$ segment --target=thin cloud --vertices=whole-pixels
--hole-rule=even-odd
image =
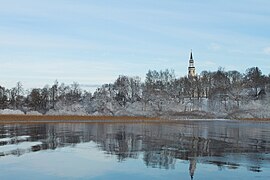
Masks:
[[[221,49],[221,46],[219,44],[215,43],[211,43],[209,47],[210,50],[212,50],[216,51]]]
[[[263,53],[269,55],[270,55],[270,47],[266,47],[263,49]]]
[[[88,42],[86,42],[80,39],[80,40],[73,38],[64,38],[52,36],[40,35],[29,35],[22,32],[11,32],[13,33],[7,32],[2,32],[0,35],[0,46],[5,46],[27,48],[38,49],[36,48],[47,49],[53,49],[57,48],[66,49],[86,49],[90,50],[91,49],[95,49],[96,47],[95,45]]]

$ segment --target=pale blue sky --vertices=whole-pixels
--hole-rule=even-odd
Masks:
[[[113,82],[120,75],[140,76],[144,80],[145,73],[150,69],[174,69],[178,77],[186,75],[190,49],[192,49],[198,74],[203,70],[216,70],[221,66],[228,70],[237,70],[243,73],[248,67],[258,66],[266,74],[270,74],[270,0],[264,0],[140,0],[0,0],[0,85],[7,87],[13,87],[17,81],[21,81],[25,88],[42,87],[46,84],[52,84],[55,79],[68,84],[76,81],[81,84],[100,84]]]

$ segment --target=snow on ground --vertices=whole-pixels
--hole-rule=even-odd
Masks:
[[[87,115],[87,114],[86,112],[82,110],[78,111],[63,110],[51,110],[53,109],[49,110],[46,114],[47,115]]]
[[[25,113],[28,115],[43,115],[37,111],[30,111]]]
[[[129,116],[144,116],[148,117],[155,116],[156,114],[156,112],[152,109],[148,107],[145,107],[144,106],[144,104],[140,102],[134,102],[136,103],[129,104],[124,108],[115,112],[115,115],[120,116],[124,116],[122,115]],[[146,108],[146,110],[144,109],[145,108]]]
[[[181,102],[171,101],[164,101],[160,102],[152,101],[146,103],[138,101],[133,103],[127,103],[124,107],[115,101],[111,102],[110,101],[102,104],[96,104],[92,102],[90,110],[86,103],[83,105],[79,103],[68,105],[60,102],[56,104],[55,109],[50,109],[45,115],[76,115],[111,116],[136,116],[153,117],[174,118],[178,119],[209,118],[270,118],[270,111],[269,100],[251,100],[246,103],[240,104],[240,108],[230,108],[229,107],[227,111],[222,105],[216,106],[214,102],[213,108],[209,108],[208,99],[202,99],[196,103],[190,99],[185,99]],[[23,111],[19,110],[3,109],[5,110],[0,110],[0,114],[13,114],[22,115],[25,113]],[[36,111],[26,111],[26,115],[43,115]]]
[[[0,110],[0,114],[4,114],[9,115],[7,114],[17,115],[15,114],[20,115],[25,114],[23,112],[19,110],[5,109],[4,110]]]
[[[241,108],[237,110],[230,113],[229,116],[235,118],[269,118],[270,116],[270,107],[268,103],[264,101],[256,100],[254,101],[249,101],[248,103],[241,105]]]
[[[51,109],[45,114],[48,115],[88,115],[85,109],[82,105],[78,104],[71,104],[73,105],[65,106],[57,105],[56,109],[54,110],[55,109]]]

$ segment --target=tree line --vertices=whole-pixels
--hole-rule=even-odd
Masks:
[[[105,84],[98,88],[92,93],[81,89],[78,83],[74,82],[73,84],[69,85],[55,81],[53,85],[46,85],[42,88],[35,88],[28,90],[24,90],[22,83],[18,82],[15,87],[10,89],[0,86],[0,109],[18,109],[24,112],[31,111],[37,111],[44,114],[51,109],[55,109],[60,106],[68,106],[74,104],[79,104],[83,106],[88,113],[98,112],[102,113],[107,111],[113,113],[113,109],[118,108],[124,108],[128,105],[136,102],[141,104],[143,112],[150,106],[157,111],[163,111],[164,106],[172,102],[186,106],[185,110],[199,110],[205,100],[207,100],[207,106],[211,109],[215,110],[217,108],[227,111],[234,109],[240,108],[242,104],[252,101],[267,99],[267,95],[270,91],[270,74],[265,76],[257,66],[247,69],[244,74],[237,71],[225,71],[222,67],[215,71],[203,71],[198,75],[194,77],[190,77],[186,76],[177,78],[173,70],[163,70],[159,71],[153,70],[149,70],[146,74],[145,81],[141,82],[141,78],[122,75],[117,78],[114,83]]]

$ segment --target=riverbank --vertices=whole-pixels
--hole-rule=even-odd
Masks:
[[[167,120],[160,118],[144,117],[140,117],[120,116],[93,116],[87,115],[83,116],[77,115],[8,115],[4,114],[6,115],[0,115],[0,123],[37,123],[42,122],[40,123],[53,122],[68,122],[66,123],[72,122],[76,123],[76,122],[80,123],[81,122],[115,122],[119,123],[138,122],[163,122],[174,121],[172,120]]]
[[[251,121],[259,121],[270,122],[270,118],[238,118],[240,119],[236,119],[238,120]]]
[[[61,122],[72,123],[86,123],[84,122],[95,123],[102,122],[107,123],[105,122],[112,123],[171,123],[179,121],[198,120],[218,120],[215,118],[206,118],[198,119],[183,117],[177,117],[179,118],[173,117],[151,117],[129,116],[95,116],[87,115],[83,116],[79,115],[9,115],[5,114],[5,115],[1,114],[3,115],[0,115],[0,123],[57,123]],[[257,121],[261,121],[270,122],[270,118],[246,118],[244,119],[236,119],[238,120]],[[230,119],[225,119],[228,120]]]

